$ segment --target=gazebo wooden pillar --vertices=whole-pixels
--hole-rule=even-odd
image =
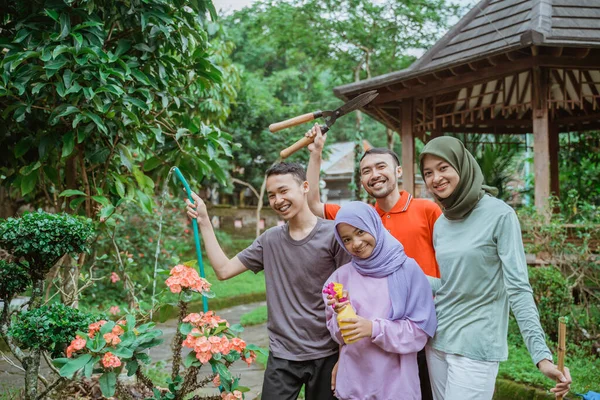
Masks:
[[[400,134],[402,145],[403,184],[406,190],[414,192],[415,137],[425,140],[447,133],[483,133],[496,135],[534,133],[535,206],[544,209],[551,193],[559,196],[558,165],[559,133],[600,129],[600,1],[585,0],[482,0],[441,39],[409,68],[335,88],[334,93],[345,101],[369,90],[378,90],[380,95],[362,110]]]

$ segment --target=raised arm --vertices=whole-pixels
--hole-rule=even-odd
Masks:
[[[310,156],[307,171],[307,179],[309,184],[308,203],[312,213],[318,217],[324,218],[324,205],[320,199],[320,191],[319,187],[320,175],[320,170],[322,159],[322,153],[326,138],[327,135],[322,133],[318,124],[315,124],[311,130],[306,133],[306,137],[314,137],[314,142],[308,146],[310,152]]]
[[[206,206],[202,199],[195,193],[193,193],[194,205],[186,198],[186,207],[188,216],[197,220],[205,246],[206,251],[211,265],[216,275],[219,280],[226,280],[248,270],[242,263],[237,256],[231,259],[226,255],[219,244],[215,234],[207,212]]]

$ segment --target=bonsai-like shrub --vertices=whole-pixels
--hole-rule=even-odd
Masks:
[[[77,331],[83,331],[87,330],[89,325],[98,318],[82,312],[77,309],[67,306],[61,303],[56,303],[49,306],[41,306],[40,308],[29,310],[18,315],[13,322],[9,331],[9,335],[17,342],[21,349],[38,349],[49,352],[53,357],[57,357],[61,354],[76,335]]]
[[[56,262],[66,254],[77,254],[88,250],[88,241],[94,232],[91,221],[65,214],[53,214],[40,211],[25,214],[20,218],[10,218],[0,223],[0,246],[11,253],[14,258],[28,261],[29,274],[33,277],[43,277]]]
[[[23,266],[16,263],[8,262],[4,260],[0,260],[0,298],[9,303],[14,296],[26,290],[32,282],[27,270]]]

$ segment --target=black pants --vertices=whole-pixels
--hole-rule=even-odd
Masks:
[[[334,366],[338,359],[338,353],[321,359],[302,361],[295,361],[287,360],[275,357],[270,353],[269,356],[264,376],[261,399],[264,400],[296,400],[303,384],[305,385],[305,400],[331,400],[335,398],[331,389],[331,374]]]
[[[422,400],[433,400],[432,392],[428,370],[426,358],[425,349],[419,351],[417,356],[419,375]]]

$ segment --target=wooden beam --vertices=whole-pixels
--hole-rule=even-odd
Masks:
[[[478,70],[476,73],[450,77],[436,85],[420,86],[417,88],[409,88],[401,90],[395,93],[383,93],[373,100],[373,104],[382,104],[394,100],[399,100],[417,96],[421,97],[433,94],[440,94],[456,90],[462,86],[479,84],[493,79],[497,79],[533,68],[534,62],[534,58],[530,58]]]
[[[553,52],[552,50],[551,54],[554,57],[560,57],[562,55],[563,51],[564,48],[562,46],[560,47],[553,48]]]
[[[542,69],[538,70],[534,70],[532,84],[532,104],[534,108],[532,115],[533,119],[534,151],[535,191],[535,206],[538,212],[548,215],[548,199],[550,195],[550,160],[549,117],[546,94],[548,78],[547,70]]]
[[[552,195],[558,197],[560,196],[559,173],[559,126],[554,123],[550,124],[549,141],[549,145],[550,177],[550,188]]]
[[[402,164],[403,174],[402,178],[404,190],[414,195],[414,163],[415,147],[413,133],[413,102],[410,100],[402,103],[402,119],[401,132],[402,154]]]

